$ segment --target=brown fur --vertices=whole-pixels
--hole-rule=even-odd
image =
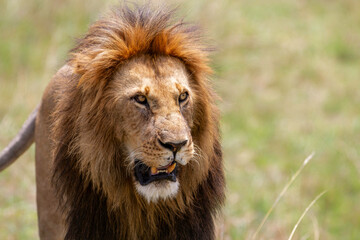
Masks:
[[[66,224],[66,239],[214,239],[214,218],[224,201],[224,178],[221,149],[218,130],[218,114],[214,102],[215,96],[207,80],[207,75],[211,72],[208,66],[207,48],[202,44],[197,29],[181,22],[175,23],[171,17],[173,13],[164,9],[153,10],[148,6],[136,7],[133,11],[125,6],[116,10],[109,16],[98,21],[91,26],[88,33],[71,53],[71,57],[68,63],[71,74],[67,74],[65,79],[55,82],[54,98],[56,103],[51,118],[52,126],[51,137],[54,147],[53,183],[60,201]],[[155,76],[164,76],[172,69],[184,68],[191,88],[192,98],[187,111],[182,113],[198,152],[202,157],[181,167],[179,173],[180,189],[175,198],[170,198],[156,202],[148,202],[135,191],[133,177],[126,160],[128,153],[124,144],[124,128],[133,128],[141,120],[126,121],[120,116],[133,116],[133,113],[118,116],[118,112],[126,112],[127,106],[119,108],[114,90],[116,74],[125,74],[128,66],[141,66],[154,72]],[[154,89],[145,87],[146,95]],[[120,126],[126,123],[130,125]]]

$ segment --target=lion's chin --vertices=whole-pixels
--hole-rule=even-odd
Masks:
[[[163,180],[159,181],[153,182],[147,185],[141,185],[137,180],[135,183],[136,190],[137,190],[139,194],[145,198],[149,203],[151,202],[156,203],[157,201],[175,197],[179,189],[179,182],[177,181],[173,182],[168,180]]]

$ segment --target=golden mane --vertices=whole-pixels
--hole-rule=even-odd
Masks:
[[[224,178],[221,147],[219,141],[218,112],[214,103],[215,95],[206,78],[211,71],[208,56],[209,48],[203,42],[200,33],[196,27],[173,20],[174,11],[168,11],[165,7],[154,10],[147,5],[133,9],[123,6],[112,11],[110,15],[99,20],[90,27],[88,32],[71,52],[68,64],[74,73],[68,78],[57,83],[57,90],[54,97],[57,101],[52,118],[53,124],[51,137],[54,144],[54,167],[52,180],[64,212],[68,229],[65,239],[132,239],[136,237],[142,239],[214,239],[214,216],[224,202]],[[125,159],[124,153],[119,150],[121,145],[114,135],[112,113],[107,110],[111,101],[105,96],[106,88],[120,66],[130,59],[141,55],[177,57],[183,63],[189,73],[192,89],[197,96],[194,106],[194,126],[190,129],[193,140],[204,158],[201,167],[189,164],[185,167],[183,189],[175,199],[171,199],[158,203],[148,203],[134,194],[133,184],[130,180],[126,167],[119,164],[119,159]],[[106,155],[106,161],[89,161],[95,155]],[[78,150],[85,145],[90,145],[87,159],[83,151]],[[116,199],[118,203],[114,205]]]
[[[173,16],[174,10],[170,11],[165,8],[160,8],[156,10],[151,9],[148,5],[132,10],[126,6],[114,9],[108,16],[98,21],[91,26],[88,33],[71,52],[71,64],[76,67],[76,72],[82,76],[79,81],[79,85],[84,84],[92,86],[97,83],[102,79],[109,79],[117,68],[125,61],[136,55],[144,54],[172,56],[182,60],[190,72],[198,74],[208,73],[212,72],[208,65],[208,52],[210,48],[203,43],[199,29],[195,26],[187,24],[182,21],[177,22],[173,20]]]

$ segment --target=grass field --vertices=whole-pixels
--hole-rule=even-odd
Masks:
[[[225,220],[225,239],[249,239],[280,192],[308,155],[315,150],[315,156],[289,189],[259,233],[258,239],[288,239],[292,229],[306,207],[321,191],[328,191],[317,202],[301,222],[293,239],[360,239],[360,21],[360,0],[226,0],[222,1],[210,0],[186,1],[180,1],[180,14],[187,20],[199,23],[218,50],[213,54],[214,86],[222,99],[219,103],[222,114],[221,127],[227,179],[227,202],[224,210]],[[26,118],[41,99],[41,95],[50,78],[63,63],[76,38],[85,33],[88,26],[115,1],[90,1],[70,0],[62,1],[20,0],[12,1],[0,0],[0,149],[4,148],[17,132]],[[0,239],[38,239],[35,196],[34,152],[33,147],[9,168],[0,174]]]

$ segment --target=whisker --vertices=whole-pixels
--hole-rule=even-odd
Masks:
[[[135,160],[136,159],[140,156],[141,156],[141,152],[137,151],[143,147],[141,146],[132,150],[124,160],[124,163],[126,168],[129,173],[131,173],[132,169],[136,167]],[[139,164],[138,162],[137,164]]]
[[[193,145],[194,147],[194,157],[190,160],[192,160],[198,164],[200,167],[200,160],[204,160],[205,158],[205,154],[203,154],[203,152],[201,148],[195,144]]]

